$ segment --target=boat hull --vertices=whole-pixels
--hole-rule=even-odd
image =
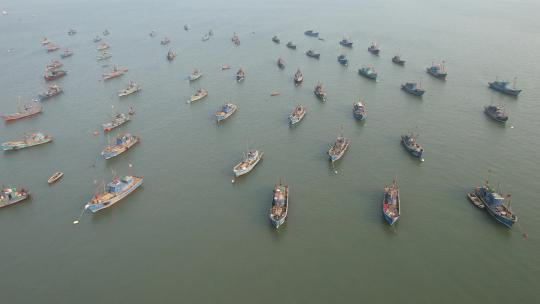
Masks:
[[[13,200],[11,200],[7,202],[0,202],[0,208],[2,208],[14,205],[22,202],[30,198],[30,194],[26,194],[26,195],[20,198]]]
[[[117,203],[124,198],[140,187],[143,183],[143,178],[141,177],[139,181],[133,183],[127,190],[122,193],[115,196],[111,199],[97,204],[92,204],[88,203],[85,207],[85,209],[89,210],[93,213],[95,213],[103,209],[109,208],[110,207]]]
[[[491,88],[491,89],[499,92],[504,94],[516,97],[520,94],[522,90],[513,89],[509,89],[498,86],[493,82],[491,82],[487,84],[489,84],[489,88]]]

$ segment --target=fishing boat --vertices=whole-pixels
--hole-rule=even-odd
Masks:
[[[277,62],[277,66],[281,69],[284,69],[285,67],[285,63],[283,59],[282,58],[278,58]]]
[[[189,30],[189,28],[187,24],[185,25],[184,26],[184,30],[187,31]]]
[[[240,44],[240,41],[239,36],[235,33],[234,33],[232,38],[231,39],[232,42],[237,46],[241,45]]]
[[[241,162],[235,166],[234,165],[233,171],[235,175],[235,177],[238,177],[248,173],[257,165],[262,158],[263,154],[263,152],[258,150],[252,149],[248,149],[248,151],[243,153],[243,157]]]
[[[297,70],[294,76],[294,83],[296,86],[300,85],[303,81],[304,80],[302,72],[298,69]]]
[[[372,80],[376,80],[378,76],[378,75],[374,68],[373,67],[365,66],[358,70],[359,75],[360,75]]]
[[[116,66],[114,66],[112,71],[108,73],[102,75],[103,79],[104,80],[108,80],[119,77],[126,73],[129,70],[126,68],[120,68]]]
[[[206,90],[202,89],[198,89],[196,93],[189,98],[188,103],[192,103],[200,100],[204,98],[208,95],[208,92]]]
[[[505,108],[501,105],[489,105],[484,107],[484,113],[490,117],[491,118],[498,122],[504,123],[508,120],[508,116],[504,109]]]
[[[55,80],[64,76],[68,73],[67,72],[63,70],[59,70],[58,69],[54,70],[46,70],[44,75],[44,79],[47,81],[50,81]]]
[[[53,138],[49,135],[39,132],[36,133],[26,134],[22,140],[12,141],[5,142],[1,144],[1,149],[5,151],[16,150],[22,149],[43,144],[51,142]]]
[[[213,30],[211,28],[208,32],[209,37],[210,36],[213,36],[214,34]]]
[[[237,111],[238,106],[234,104],[230,103],[225,103],[221,108],[221,110],[215,113],[216,119],[218,123],[228,118]]]
[[[161,45],[166,45],[170,43],[170,39],[168,37],[164,37],[161,41],[161,43],[160,41]]]
[[[374,55],[378,56],[380,52],[380,49],[377,43],[373,43],[368,47],[368,51]]]
[[[52,60],[51,63],[47,64],[45,68],[45,70],[55,70],[63,66],[63,63],[57,60]]]
[[[436,78],[440,79],[445,80],[447,76],[447,73],[446,68],[443,61],[441,64],[434,64],[433,62],[431,66],[426,68],[426,72]]]
[[[127,88],[121,91],[119,91],[118,96],[120,97],[127,96],[136,92],[140,91],[142,88],[140,85],[132,81],[129,81]]]
[[[106,43],[101,43],[97,48],[98,51],[103,51],[108,49],[111,47]]]
[[[98,43],[98,42],[102,41],[102,39],[98,34],[93,40],[94,43]]]
[[[2,118],[7,122],[33,116],[42,112],[43,109],[41,104],[37,102],[34,102],[23,105],[22,107],[18,106],[18,111],[15,113],[10,114],[2,115]],[[19,102],[20,104],[20,99]]]
[[[102,34],[104,35],[102,36],[107,36],[111,33],[106,29],[105,29]]]
[[[467,193],[467,197],[472,204],[476,207],[480,209],[484,209],[485,208],[485,204],[478,198],[475,192],[469,192],[471,193]]]
[[[269,95],[273,97],[275,96],[279,96],[280,94],[280,92],[276,91],[273,92]]]
[[[42,45],[46,45],[50,43],[51,42],[47,39],[49,38],[44,37],[40,42]]]
[[[30,194],[26,189],[22,188],[21,189],[17,189],[17,187],[7,187],[0,190],[0,208],[6,207],[12,205],[19,203],[29,198]]]
[[[73,55],[73,51],[69,50],[70,49],[65,49],[63,53],[61,54],[60,55],[61,58],[65,58],[69,57]]]
[[[210,38],[211,37],[207,34],[206,34],[200,39],[203,41],[208,41]]]
[[[402,135],[401,138],[401,142],[405,149],[413,156],[421,159],[424,151],[423,147],[421,146],[417,143],[417,139],[418,135],[411,132],[410,133]]]
[[[518,96],[521,92],[522,90],[516,88],[516,79],[515,77],[511,87],[509,81],[500,81],[496,80],[492,82],[488,82],[489,87],[494,90],[508,95],[514,96]]]
[[[61,178],[63,177],[64,173],[62,172],[55,172],[48,180],[48,184],[52,184],[56,182]]]
[[[278,44],[280,43],[280,39],[276,36],[273,36],[272,39],[272,41]]]
[[[103,52],[99,55],[96,58],[97,61],[100,61],[108,59],[112,57],[113,56],[109,53],[105,51]]]
[[[383,216],[387,223],[391,226],[397,222],[400,216],[400,203],[399,188],[397,184],[395,177],[391,186],[385,186],[384,189],[383,207],[382,205]]]
[[[241,67],[236,74],[236,78],[237,82],[241,82],[244,81],[245,77],[245,73],[243,69]]]
[[[59,47],[60,46],[51,43],[47,44],[47,49],[46,47],[47,52],[53,52],[58,50],[61,48]]]
[[[96,194],[85,206],[85,210],[89,210],[94,213],[100,210],[110,207],[121,200],[127,196],[143,184],[143,177],[133,176],[130,175],[119,178],[115,177],[109,184],[108,182],[106,189],[101,193]]]
[[[274,228],[277,229],[284,223],[287,217],[288,212],[289,190],[289,185],[282,185],[281,180],[280,183],[275,185],[274,189],[273,194],[272,206],[269,213],[270,220]]]
[[[42,93],[38,95],[37,100],[42,101],[58,95],[63,92],[63,89],[58,85],[55,84],[50,86],[49,87],[46,92]]]
[[[153,38],[157,35],[156,31],[152,30],[149,34],[149,36]]]
[[[75,29],[71,29],[68,31],[68,35],[71,36],[75,35],[77,32]]]
[[[307,112],[305,107],[302,105],[300,104],[296,106],[295,107],[291,113],[288,118],[291,126],[295,125],[301,121],[304,117]]]
[[[286,48],[287,46],[288,48],[296,50],[297,46],[291,41],[290,41],[286,44]]]
[[[319,59],[320,57],[320,53],[317,53],[310,49],[306,53],[307,56],[312,58]]]
[[[115,143],[104,148],[101,153],[102,157],[107,160],[117,156],[123,153],[139,142],[139,137],[133,135],[129,133],[124,133],[119,135],[115,139]]]
[[[228,65],[226,64],[222,65],[221,68],[222,72],[224,70],[228,70],[232,68]]]
[[[192,73],[187,77],[189,81],[194,81],[198,79],[203,75],[198,69],[194,69]]]
[[[348,66],[348,59],[347,59],[345,54],[342,54],[337,57],[337,61],[342,65],[344,66]]]
[[[308,30],[304,32],[305,35],[311,37],[319,37],[319,32],[316,32],[312,30]]]
[[[400,58],[402,57],[398,54],[393,57],[392,58],[392,62],[399,65],[404,65],[406,61]]]
[[[130,121],[130,116],[123,113],[115,113],[113,117],[111,121],[111,122],[106,123],[102,124],[102,129],[103,127],[104,132],[109,132],[118,127]]]
[[[410,94],[421,97],[425,92],[425,89],[422,88],[421,85],[415,82],[408,82],[406,83],[401,85],[401,89]]]
[[[168,61],[171,61],[175,59],[177,55],[176,52],[175,52],[171,50],[169,50],[166,57]]]
[[[329,150],[328,153],[329,157],[332,162],[334,162],[340,159],[344,154],[348,148],[350,144],[350,139],[346,138],[343,136],[343,132],[341,132],[341,133],[337,138],[335,142]]]
[[[326,95],[327,95],[325,91],[324,92],[323,84],[319,82],[318,82],[314,89],[314,93],[316,97],[320,100],[324,102],[326,102],[327,98]]]
[[[353,43],[349,38],[345,37],[338,43],[341,45],[345,47],[347,47],[352,48],[353,44]]]
[[[362,121],[366,120],[367,116],[367,113],[365,105],[360,101],[359,101],[353,104],[353,115],[355,119]]]
[[[485,210],[496,220],[508,228],[511,228],[518,220],[517,216],[513,214],[512,210],[510,208],[510,200],[511,196],[509,193],[507,196],[508,201],[505,205],[505,197],[504,197],[490,186],[486,179],[485,185],[481,186],[475,188],[474,193],[481,201],[485,206]]]

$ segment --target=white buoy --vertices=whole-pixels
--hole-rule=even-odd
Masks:
[[[234,183],[236,181],[233,179],[232,178],[231,183]]]
[[[77,220],[73,221],[73,224],[78,224],[79,222],[80,221]]]
[[[336,174],[338,174],[338,171],[336,170],[333,172]]]
[[[422,157],[421,161],[424,162],[424,159]]]
[[[513,127],[515,126],[510,126],[511,129],[515,128]]]

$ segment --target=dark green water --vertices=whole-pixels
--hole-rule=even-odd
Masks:
[[[47,54],[38,43],[45,36],[76,54],[63,62],[70,75],[59,81],[66,93],[46,102],[43,115],[0,127],[0,141],[14,139],[29,131],[40,130],[54,134],[54,143],[0,156],[0,183],[27,186],[33,194],[33,200],[0,211],[0,293],[4,303],[506,303],[537,303],[540,271],[540,208],[538,204],[540,130],[539,81],[540,24],[536,17],[540,6],[536,1],[303,1],[229,1],[164,1],[152,4],[141,1],[6,1],[2,4],[10,15],[0,17],[0,111],[13,112],[18,95],[27,101],[46,88],[42,75],[44,65],[60,53]],[[504,192],[513,192],[513,209],[530,238],[524,241],[518,226],[510,231],[467,202],[465,193],[489,175],[492,182],[500,182]],[[78,226],[72,224],[94,192],[94,180],[111,180],[111,171],[127,175],[130,162],[133,173],[145,176],[145,186],[114,207],[94,215],[85,213]],[[142,142],[124,155],[107,162],[98,157],[108,138],[91,135],[111,114],[111,105],[125,112],[132,104],[137,112],[131,122],[120,130],[140,135]],[[273,185],[280,177],[291,186],[289,221],[278,233],[271,228],[267,217]],[[381,216],[382,188],[397,175],[403,204],[402,217],[395,228],[387,227]],[[264,161],[252,172],[231,185],[232,169],[248,143],[265,151]],[[325,154],[341,126],[353,143],[334,173]],[[423,164],[409,156],[398,143],[401,133],[416,129],[426,150]],[[488,90],[487,83],[496,77],[517,79],[524,92],[516,100]],[[109,62],[97,62],[93,37],[107,28],[113,57]],[[506,128],[492,122],[482,112],[484,104],[502,103],[511,115]],[[239,111],[223,125],[215,125],[213,114],[228,99],[239,105]],[[450,77],[445,82],[429,77],[424,70],[433,60],[446,61]],[[306,105],[309,114],[297,127],[289,128],[286,117],[297,102]],[[409,96],[398,89],[404,81],[421,81],[427,92],[422,100]],[[352,116],[352,103],[362,97],[370,113],[366,123],[357,123]],[[130,68],[126,76],[104,83],[97,80],[115,64]],[[131,79],[144,86],[140,93],[120,100],[116,94]],[[373,64],[381,78],[376,84],[357,75],[358,67]],[[210,91],[206,100],[188,106],[185,101],[200,86]],[[318,80],[325,84],[329,100],[322,104],[311,91]],[[45,181],[56,170],[65,171],[65,178],[50,188]],[[292,76],[297,67],[304,71],[305,81],[301,87],[293,87]],[[204,76],[193,85],[185,79],[194,67],[203,70]],[[350,35],[356,47],[345,50],[337,44],[343,35]],[[371,41],[380,42],[381,57],[373,57],[366,50]],[[399,51],[407,61],[405,68],[393,65],[389,59]],[[233,74],[241,65],[248,74],[244,83],[236,84]],[[335,57],[343,52],[351,59],[348,69],[338,65]],[[302,35],[310,27],[321,32],[324,42]],[[318,62],[302,54],[310,47],[322,53]],[[169,47],[179,52],[174,63],[164,60]],[[237,48],[229,41],[235,31],[243,43]],[[282,72],[274,64],[281,56],[288,66]],[[167,34],[172,41],[170,46],[161,46],[158,40]],[[211,28],[216,34],[206,43],[201,36]],[[297,43],[298,51],[289,50],[284,45],[289,39]],[[283,40],[279,46],[269,40],[276,34]],[[71,26],[79,31],[74,37],[66,34]],[[225,62],[233,67],[228,71],[219,70]],[[282,92],[278,98],[268,96],[275,90]],[[156,39],[147,35],[156,29]],[[190,24],[189,33],[181,27]]]

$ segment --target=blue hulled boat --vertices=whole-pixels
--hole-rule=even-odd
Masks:
[[[363,67],[358,70],[359,75],[360,75],[372,80],[376,80],[378,75],[374,68],[372,67]]]
[[[416,142],[418,135],[416,135],[411,132],[412,133],[406,134],[401,136],[401,142],[402,144],[409,153],[414,156],[421,159],[424,151],[424,149]]]
[[[347,47],[352,48],[353,44],[353,42],[348,38],[344,38],[338,43],[341,45],[345,47]]]
[[[496,80],[488,83],[490,88],[496,91],[509,95],[513,96],[517,96],[521,93],[522,89],[516,89],[515,82],[515,78],[511,87],[510,82],[506,81],[500,81]]]
[[[353,104],[353,115],[356,119],[361,121],[366,120],[367,116],[367,113],[365,105],[360,101]]]
[[[307,36],[314,37],[319,37],[319,33],[312,30],[308,30],[303,33]]]
[[[107,186],[104,192],[96,195],[85,205],[85,209],[88,209],[94,213],[100,210],[110,207],[124,198],[135,190],[142,185],[143,181],[143,177],[131,176],[126,176],[121,178],[114,178]]]
[[[395,179],[395,177],[391,186],[385,186],[384,189],[383,207],[382,205],[383,216],[386,222],[391,226],[396,223],[400,216],[400,203],[399,188]]]
[[[425,90],[419,84],[411,82],[406,83],[401,85],[402,90],[406,91],[406,92],[411,94],[417,96],[421,97],[425,92]]]
[[[509,206],[509,201],[506,206],[504,203],[505,198],[495,190],[491,188],[487,180],[484,186],[476,187],[474,194],[484,203],[489,214],[499,222],[509,228],[511,228],[513,224],[517,222],[518,218],[512,212]],[[510,194],[506,197],[510,199]]]
[[[436,78],[444,80],[446,79],[447,75],[446,67],[444,65],[444,61],[440,64],[434,64],[433,62],[431,66],[426,68],[427,73],[435,77]]]
[[[337,57],[337,60],[341,65],[348,66],[348,58],[347,60],[346,55],[342,54]]]
[[[237,105],[231,103],[227,103],[223,105],[220,111],[216,112],[215,116],[218,123],[226,119],[236,112],[237,108],[238,108]]]

